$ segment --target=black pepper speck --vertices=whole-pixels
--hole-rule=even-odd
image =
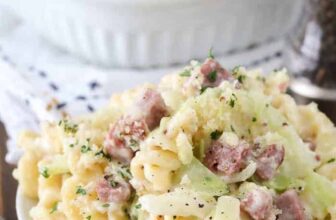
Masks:
[[[94,110],[94,107],[89,104],[88,103],[87,108],[90,112],[94,112],[95,108]]]
[[[75,98],[78,100],[86,100],[87,99],[86,96],[82,95],[79,95]]]
[[[63,108],[67,105],[65,104],[67,103],[64,102],[60,103],[56,105],[56,109],[58,109],[58,110]]]
[[[89,83],[89,86],[91,90],[95,90],[96,88],[100,87],[100,85],[97,81],[93,81]]]
[[[48,75],[43,71],[39,71],[38,73],[40,77],[44,78]]]
[[[49,86],[50,86],[52,90],[57,91],[60,89],[58,87],[55,83],[51,82],[50,81]]]

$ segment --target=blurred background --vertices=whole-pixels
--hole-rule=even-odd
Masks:
[[[9,220],[16,220],[15,207],[15,198],[16,184],[11,175],[12,170],[21,154],[16,145],[15,138],[20,130],[29,129],[38,131],[38,123],[43,120],[56,120],[66,115],[88,114],[106,103],[111,93],[124,90],[144,82],[156,82],[165,74],[179,69],[193,59],[203,60],[211,47],[217,59],[228,69],[238,65],[243,65],[249,68],[262,68],[265,72],[285,67],[292,74],[293,80],[289,91],[299,103],[318,102],[321,109],[336,122],[335,91],[336,74],[336,0],[149,0],[60,0],[56,1],[38,0],[0,0],[0,118],[4,126],[0,126],[1,186],[0,215]]]

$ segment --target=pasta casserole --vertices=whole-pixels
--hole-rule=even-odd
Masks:
[[[318,110],[316,104],[299,105],[285,92],[290,80],[285,70],[275,70],[265,76],[258,70],[248,70],[240,66],[229,71],[222,67],[211,54],[203,63],[195,61],[180,71],[164,77],[158,85],[146,84],[113,96],[106,107],[94,113],[73,118],[65,118],[57,122],[44,122],[39,133],[24,131],[18,141],[25,152],[13,174],[19,182],[19,187],[26,197],[36,199],[36,204],[29,212],[33,220],[121,220],[125,219],[140,220],[234,220],[242,219],[261,220],[285,220],[336,219],[336,191],[335,187],[336,173],[336,129],[330,120]]]

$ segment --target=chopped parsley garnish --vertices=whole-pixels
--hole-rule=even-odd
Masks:
[[[256,122],[257,120],[256,116],[255,118],[254,116],[252,119],[252,122]]]
[[[81,149],[81,153],[87,153],[87,152],[91,151],[91,149],[89,145],[82,145]]]
[[[79,185],[76,191],[76,194],[85,195],[86,195],[86,190],[80,186]]]
[[[94,154],[96,155],[94,156],[100,156],[109,160],[111,160],[111,156],[110,155],[105,153],[103,149],[102,149]]]
[[[91,220],[91,216],[87,216],[86,219],[87,220]]]
[[[239,83],[243,83],[244,79],[245,81],[246,76],[244,75],[239,75],[237,78],[237,81],[238,79]]]
[[[233,126],[231,125],[230,124],[231,131],[234,132],[235,132],[235,130]]]
[[[218,130],[216,130],[212,132],[211,133],[210,135],[212,140],[216,140],[221,136],[223,132]]]
[[[207,77],[210,82],[215,82],[217,78],[217,71],[211,71],[213,72],[209,73]]]
[[[237,96],[233,93],[231,96],[229,102],[228,100],[228,104],[232,107],[230,108],[234,108],[235,104],[235,101],[238,100]]]
[[[232,69],[232,74],[235,75],[237,74],[241,66],[242,65],[239,65],[237,66]]]
[[[55,202],[51,208],[50,212],[48,213],[51,214],[52,214],[57,211],[58,207],[58,202]]]
[[[207,86],[203,86],[200,91],[200,94],[204,93],[208,88]]]
[[[214,59],[215,57],[213,53],[213,48],[212,47],[209,49],[208,58]]]
[[[119,184],[119,183],[113,180],[110,180],[109,182],[111,187],[114,188],[118,186]]]
[[[179,74],[181,77],[190,77],[191,75],[191,71],[189,70],[185,70]]]
[[[140,209],[141,208],[141,204],[136,204],[135,207],[136,209]]]
[[[48,168],[44,167],[43,166],[40,170],[40,174],[45,178],[49,178],[50,176]]]
[[[131,138],[129,142],[130,142],[130,148],[134,151],[138,151],[139,149],[139,142],[138,141]]]
[[[231,107],[232,109],[235,105],[235,100],[231,98],[230,97],[229,104]]]
[[[336,161],[336,159],[334,158],[332,158],[328,160],[327,163],[332,163]]]
[[[251,136],[251,129],[249,127],[248,132]]]
[[[125,180],[128,180],[132,178],[129,167],[127,166],[122,166],[117,170],[117,174]]]
[[[70,122],[67,120],[60,120],[58,124],[59,126],[63,128],[64,132],[68,134],[74,134],[76,133],[78,129],[78,125]]]
[[[105,208],[109,207],[111,205],[107,204],[103,204],[102,206]]]

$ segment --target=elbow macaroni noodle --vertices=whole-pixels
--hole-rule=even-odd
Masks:
[[[201,81],[198,77],[200,70],[199,64],[194,63],[186,69],[191,72],[191,78],[174,74],[166,76],[157,87],[153,85],[147,85],[113,96],[107,107],[93,114],[72,119],[65,119],[60,122],[44,123],[41,127],[41,133],[26,131],[19,138],[19,144],[25,151],[13,175],[19,180],[20,190],[28,197],[37,200],[36,206],[31,209],[30,214],[34,220],[82,220],[120,220],[132,218],[132,211],[141,220],[187,220],[210,219],[216,206],[216,201],[204,199],[201,195],[194,196],[205,203],[203,211],[198,211],[196,203],[189,202],[190,196],[182,190],[182,194],[176,197],[172,196],[178,188],[176,178],[181,169],[191,163],[194,157],[201,159],[204,157],[204,148],[211,140],[209,134],[214,131],[222,130],[239,133],[248,140],[265,134],[265,127],[253,125],[247,112],[258,111],[259,106],[255,106],[244,104],[244,93],[239,92],[234,83],[224,82],[217,89],[206,91],[200,96]],[[137,96],[145,88],[153,88],[159,91],[169,109],[169,115],[161,120],[160,126],[151,132],[141,144],[130,164],[131,184],[135,191],[131,201],[121,203],[100,201],[97,196],[96,185],[106,172],[119,165],[108,159],[102,150],[105,138],[110,125],[123,115],[132,110],[131,106]],[[291,97],[283,93],[283,88],[289,82],[285,70],[273,72],[265,78],[259,71],[248,71],[241,67],[234,70],[235,77],[244,76],[243,90],[264,94],[269,102],[288,122],[297,132],[301,139],[314,145],[320,158],[317,172],[332,181],[336,181],[336,164],[332,161],[336,156],[336,128],[323,113],[319,112],[316,105],[298,106]],[[170,201],[173,206],[188,202],[189,206],[184,210],[168,208],[162,201]],[[236,111],[224,110],[217,106],[225,105],[241,109]],[[329,210],[331,219],[335,219],[335,206]],[[231,135],[229,140],[237,142],[236,137]],[[247,124],[251,126],[251,131],[245,128]],[[139,201],[143,202],[138,209]],[[154,203],[147,198],[153,198]],[[231,196],[235,196],[234,189]]]

